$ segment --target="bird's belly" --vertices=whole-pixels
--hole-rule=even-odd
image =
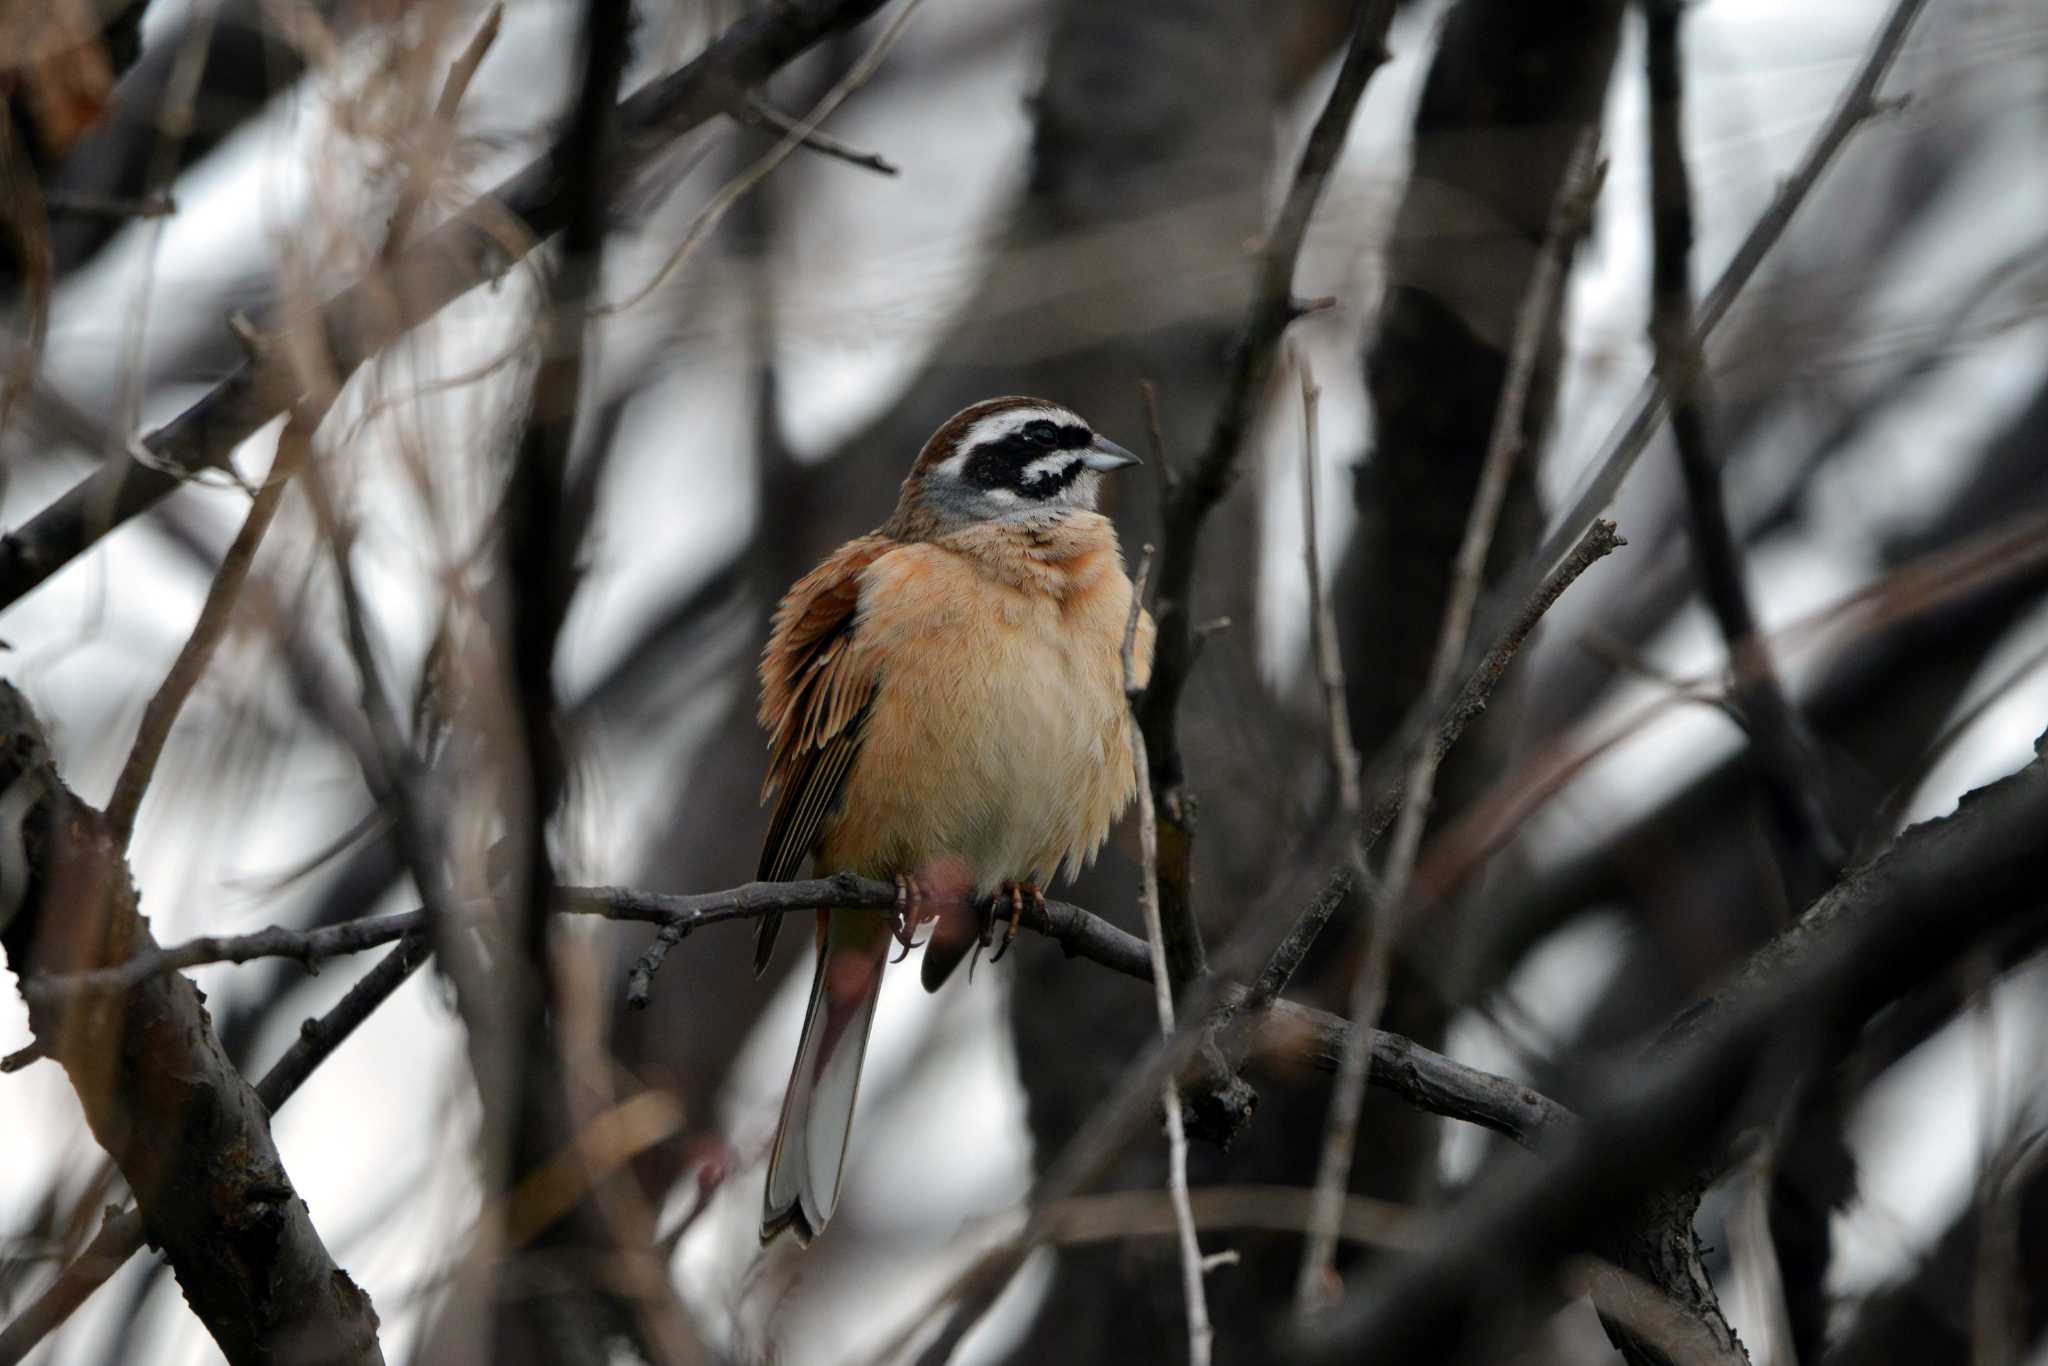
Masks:
[[[928,649],[901,649],[882,686],[842,801],[821,840],[821,866],[879,876],[914,873],[947,856],[965,861],[981,893],[1005,881],[1047,881],[1065,863],[1070,874],[1091,856],[1131,794],[1129,753],[1115,636],[1050,610],[946,625]]]

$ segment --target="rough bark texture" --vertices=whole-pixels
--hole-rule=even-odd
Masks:
[[[196,988],[180,974],[164,974],[112,998],[51,989],[49,975],[101,967],[155,947],[124,861],[101,816],[64,788],[27,701],[9,685],[0,684],[0,789],[10,810],[5,853],[9,902],[0,912],[0,945],[21,987],[36,1040],[66,1069],[94,1135],[118,1165],[144,1213],[150,1240],[169,1260],[190,1306],[234,1366],[311,1366],[315,1363],[381,1363],[375,1311],[351,1279],[332,1262],[270,1139],[268,1111],[222,1050]]]

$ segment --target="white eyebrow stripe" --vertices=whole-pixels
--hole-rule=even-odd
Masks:
[[[1032,421],[1049,420],[1057,426],[1084,425],[1076,415],[1067,410],[1051,407],[1029,407],[1006,410],[980,419],[973,424],[960,444],[961,450],[968,450],[1022,429]]]

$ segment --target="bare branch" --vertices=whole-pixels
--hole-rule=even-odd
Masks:
[[[1315,1362],[1353,1361],[1366,1346],[1392,1360],[1427,1359],[1454,1366],[1521,1325],[1505,1321],[1528,1301],[1518,1292],[1577,1253],[1637,1228],[1643,1204],[1675,1179],[1724,1166],[1740,1128],[1773,1109],[1825,1039],[1857,1026],[1898,996],[1948,971],[1957,955],[1992,932],[2048,936],[2039,883],[2039,831],[2048,825],[2048,760],[2038,758],[2024,770],[1965,797],[1956,814],[1909,829],[1875,860],[1851,873],[1748,961],[1722,991],[1676,1018],[1651,1061],[1632,1060],[1606,1079],[1606,1101],[1587,1115],[1566,1153],[1539,1172],[1504,1177],[1488,1188],[1454,1232],[1417,1258],[1384,1267],[1316,1328],[1300,1359]]]
[[[742,122],[787,136],[795,136],[800,145],[821,155],[890,177],[898,176],[900,169],[878,154],[858,150],[778,110],[757,93],[747,96],[738,115]]]
[[[248,361],[144,442],[146,461],[125,453],[105,464],[0,542],[0,608],[17,601],[119,524],[154,505],[197,471],[224,467],[236,447],[296,400],[301,384],[283,357]],[[390,265],[341,292],[320,309],[312,325],[327,338],[335,381],[343,381],[394,335],[379,296],[400,299],[405,311],[396,326],[413,327],[477,286],[501,275],[528,251],[564,227],[567,209],[560,192],[563,169],[551,152],[504,181],[475,207],[422,237]],[[732,91],[750,88],[830,34],[854,25],[880,8],[883,0],[796,0],[747,14],[688,65],[641,88],[617,107],[619,152],[609,170],[619,183],[677,140],[729,107]],[[497,230],[507,220],[525,229],[516,240]]]
[[[1695,321],[1694,348],[1701,350],[1850,135],[1879,110],[1875,91],[1891,67],[1927,0],[1896,0],[1863,63],[1793,173],[1787,177],[1703,301]],[[1501,588],[1495,613],[1524,598],[1605,508],[1663,421],[1665,393],[1662,381],[1652,375],[1638,398],[1635,412],[1611,448],[1594,465],[1594,471],[1567,512],[1555,521],[1550,535]]]
[[[1589,129],[1582,137],[1559,189],[1546,239],[1522,302],[1490,441],[1446,595],[1444,619],[1424,693],[1432,712],[1453,697],[1488,553],[1515,460],[1523,444],[1522,421],[1542,339],[1550,332],[1561,304],[1572,249],[1588,223],[1605,169],[1597,160],[1597,134]],[[1365,948],[1351,982],[1346,1015],[1365,1029],[1376,1023],[1383,1000],[1397,922],[1406,898],[1431,801],[1440,755],[1433,745],[1418,746],[1409,765],[1382,886],[1371,896]],[[1316,1183],[1320,1212],[1306,1243],[1296,1290],[1296,1308],[1304,1313],[1326,1304],[1338,1291],[1334,1268],[1341,1195],[1347,1184],[1371,1058],[1362,1034],[1346,1052],[1335,1089]],[[1354,860],[1362,867],[1362,848],[1354,841]]]
[[[122,854],[103,818],[63,787],[30,707],[13,687],[0,684],[0,738],[4,738],[3,790],[30,800],[5,833],[9,861],[24,873],[0,926],[0,940],[29,1007],[31,1028],[69,1075],[93,1132],[134,1190],[150,1231],[170,1260],[187,1300],[231,1363],[308,1361],[380,1363],[375,1314],[367,1297],[332,1260],[290,1183],[270,1135],[267,1106],[230,1063],[190,983],[176,976],[156,976],[107,1009],[38,991],[46,974],[73,972],[153,948]]]
[[[1683,91],[1679,52],[1680,6],[1663,0],[1646,3],[1653,242],[1653,314],[1650,330],[1687,497],[1696,580],[1729,650],[1736,709],[1755,740],[1781,820],[1792,842],[1783,871],[1795,905],[1826,885],[1841,868],[1846,854],[1830,814],[1829,786],[1814,740],[1787,695],[1759,629],[1744,573],[1744,555],[1731,527],[1712,437],[1712,397],[1697,336],[1690,279],[1693,232],[1692,192],[1682,141]]]
[[[627,311],[647,299],[694,255],[734,205],[802,146],[816,137],[816,128],[872,77],[901,36],[922,0],[905,0],[894,17],[856,63],[830,88],[803,120],[789,125],[776,145],[723,187],[694,219],[676,248],[646,283],[621,300],[593,310],[598,316],[605,316]],[[742,102],[732,113],[743,122],[749,121],[750,107]]]
[[[1238,471],[1247,434],[1270,377],[1283,333],[1301,313],[1293,292],[1293,277],[1309,223],[1371,75],[1389,59],[1385,41],[1394,10],[1393,0],[1360,0],[1355,9],[1351,37],[1332,89],[1309,134],[1282,207],[1262,250],[1252,301],[1233,353],[1228,381],[1206,448],[1185,475],[1168,481],[1155,605],[1156,637],[1153,671],[1141,709],[1154,798],[1164,817],[1170,870],[1189,861],[1193,821],[1179,734],[1179,706],[1202,639],[1194,628],[1193,575],[1202,524],[1227,492]],[[1193,933],[1194,911],[1190,905],[1168,905],[1168,921],[1182,921]],[[1198,961],[1176,965],[1186,970],[1176,989],[1184,993],[1203,967]]]
[[[253,499],[241,527],[222,560],[190,636],[145,710],[127,759],[117,779],[105,815],[120,846],[125,849],[131,838],[135,819],[162,752],[183,705],[206,670],[230,620],[256,554],[282,500],[303,442],[281,440],[274,465]]]
[[[1132,715],[1128,730],[1139,827],[1142,917],[1146,928],[1155,1007],[1162,1036],[1170,1040],[1175,1031],[1174,995],[1160,905],[1158,830],[1143,733],[1135,712],[1143,693],[1137,682],[1134,648],[1145,588],[1152,567],[1154,547],[1146,545],[1136,576],[1121,649],[1123,685]],[[1186,1313],[1189,1366],[1209,1366],[1214,1335],[1208,1316],[1204,1280],[1204,1264],[1189,1197],[1187,1178],[1187,1141],[1177,1082],[1170,1075],[1160,1089],[1168,1147],[1168,1192],[1177,1227]]]
[[[356,983],[326,1015],[304,1021],[294,1042],[255,1086],[256,1094],[273,1116],[340,1044],[402,985],[429,954],[425,935],[416,933],[405,938]],[[138,1210],[132,1206],[109,1214],[94,1241],[59,1273],[57,1279],[0,1331],[0,1366],[17,1366],[34,1346],[63,1323],[100,1286],[113,1277],[144,1244],[144,1226]]]

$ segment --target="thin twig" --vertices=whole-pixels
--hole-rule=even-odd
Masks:
[[[413,161],[387,229],[382,258],[388,265],[409,240],[419,212],[432,196],[433,181],[454,139],[458,109],[479,66],[500,33],[504,4],[494,3],[465,48],[451,64],[425,136],[425,145]]]
[[[1162,1037],[1171,1039],[1175,1031],[1174,993],[1160,908],[1158,828],[1142,729],[1135,712],[1142,695],[1134,660],[1135,637],[1155,551],[1149,544],[1143,550],[1134,584],[1121,650],[1123,684],[1131,714],[1128,730],[1139,828],[1142,916],[1146,927],[1155,1006]],[[1178,1229],[1190,1366],[1208,1366],[1214,1335],[1207,1312],[1202,1253],[1189,1199],[1187,1179],[1187,1141],[1178,1085],[1170,1074],[1160,1090],[1170,1159],[1167,1186]]]
[[[145,710],[136,735],[106,807],[106,815],[121,848],[129,844],[138,810],[181,708],[205,672],[226,629],[261,544],[275,516],[305,443],[288,437],[281,440],[269,476],[259,486],[239,531],[222,559],[193,630]]]
[[[1471,675],[1449,707],[1443,710],[1429,742],[1439,759],[1449,752],[1471,720],[1483,713],[1493,690],[1533,630],[1558,597],[1592,565],[1627,542],[1618,535],[1614,523],[1600,519],[1589,529],[1576,548],[1528,601]],[[1255,983],[1247,1006],[1256,1011],[1283,992],[1325,925],[1358,887],[1373,885],[1348,864],[1330,875],[1320,893],[1308,903],[1274,951]],[[1379,837],[1401,809],[1402,781],[1397,777],[1380,786],[1364,831],[1368,845]]]
[[[1340,805],[1346,831],[1356,832],[1362,828],[1363,803],[1360,773],[1360,759],[1350,731],[1347,692],[1333,611],[1323,585],[1317,530],[1317,484],[1319,468],[1319,402],[1321,393],[1305,355],[1297,349],[1293,356],[1299,378],[1303,420],[1302,516],[1304,536],[1304,553],[1313,657],[1317,682],[1322,693],[1332,762],[1338,781]]]
[[[52,189],[45,193],[45,205],[51,215],[91,216],[124,219],[143,219],[174,216],[178,211],[178,205],[172,195],[161,193],[131,199],[63,189]]]
[[[1554,203],[1545,240],[1522,302],[1488,447],[1447,592],[1443,622],[1424,692],[1434,708],[1453,695],[1500,508],[1523,440],[1522,420],[1542,341],[1553,325],[1561,302],[1571,251],[1586,224],[1603,175],[1594,130],[1581,136]],[[1369,1029],[1376,1023],[1383,1000],[1398,915],[1412,875],[1434,789],[1439,757],[1433,745],[1418,746],[1409,767],[1380,890],[1371,897],[1365,949],[1350,985],[1346,1015],[1356,1024]],[[1305,1247],[1296,1289],[1296,1309],[1305,1313],[1327,1304],[1340,1289],[1333,1268],[1343,1192],[1347,1186],[1371,1058],[1362,1036],[1346,1050],[1333,1097],[1317,1176],[1318,1212]]]
[[[1176,1235],[1179,1217],[1160,1192],[1133,1189],[1076,1197],[1055,1208],[1050,1241],[1065,1245],[1118,1241],[1135,1237]],[[1203,1229],[1246,1229],[1298,1234],[1307,1224],[1311,1192],[1298,1186],[1236,1184],[1204,1187],[1192,1194],[1194,1224]],[[1365,1196],[1348,1196],[1343,1232],[1347,1240],[1397,1250],[1415,1250],[1427,1245],[1433,1221],[1425,1212]]]
[[[1704,352],[1704,346],[1851,134],[1878,111],[1877,91],[1927,0],[1896,0],[1866,58],[1792,174],[1786,178],[1702,302],[1695,319],[1694,347]],[[1552,532],[1496,594],[1497,605],[1485,614],[1488,619],[1525,598],[1613,499],[1618,487],[1663,422],[1665,395],[1662,380],[1652,375],[1639,395],[1633,415],[1607,452],[1593,464],[1593,472],[1567,512],[1554,522]],[[1425,724],[1419,709],[1411,724]]]
[[[118,526],[165,498],[196,472],[223,466],[238,445],[295,402],[303,389],[288,360],[275,358],[245,362],[144,442],[146,460],[127,452],[105,463],[0,541],[0,609],[18,600]],[[564,225],[559,168],[551,152],[538,157],[457,215],[409,245],[389,270],[375,270],[327,302],[308,323],[328,339],[334,380],[344,380],[397,334],[378,300],[396,296],[405,306],[397,327],[415,326],[473,288],[500,275]],[[683,68],[647,83],[617,106],[620,152],[611,169],[621,183],[684,135],[729,108],[732,89],[755,85],[826,37],[856,24],[881,7],[882,0],[789,0],[770,11],[747,14]]]
[[[861,151],[815,128],[805,129],[802,123],[772,106],[755,92],[745,99],[736,115],[744,123],[785,135],[796,135],[801,145],[824,156],[840,160],[857,167],[892,177],[899,175],[899,168],[878,154]]]
[[[1310,131],[1275,223],[1264,243],[1246,319],[1233,350],[1228,379],[1205,448],[1186,475],[1167,480],[1154,615],[1156,627],[1153,673],[1140,711],[1156,802],[1177,845],[1191,841],[1192,804],[1185,794],[1186,774],[1179,733],[1180,701],[1206,634],[1194,626],[1193,577],[1202,525],[1236,478],[1257,406],[1264,395],[1283,333],[1304,310],[1293,294],[1293,280],[1307,228],[1371,76],[1389,58],[1385,40],[1395,7],[1391,0],[1359,0],[1345,54],[1331,90]],[[1192,932],[1196,917],[1191,904],[1167,909]],[[1176,985],[1185,993],[1196,974]],[[1179,863],[1185,851],[1176,848],[1172,862]]]
[[[801,121],[790,126],[776,145],[721,189],[690,224],[677,248],[646,283],[619,301],[593,308],[592,316],[603,317],[625,312],[647,299],[693,255],[734,205],[787,159],[833,113],[876,72],[905,29],[923,0],[904,0],[897,13],[855,64],[833,85]]]
[[[1536,588],[1467,679],[1449,708],[1440,713],[1426,741],[1440,759],[1453,747],[1471,721],[1483,714],[1491,695],[1505,671],[1551,606],[1587,569],[1618,548],[1629,544],[1612,521],[1597,518],[1550,576]],[[1377,764],[1366,785],[1376,791],[1366,824],[1366,839],[1370,846],[1384,833],[1401,810],[1404,790],[1399,774],[1381,775]]]

